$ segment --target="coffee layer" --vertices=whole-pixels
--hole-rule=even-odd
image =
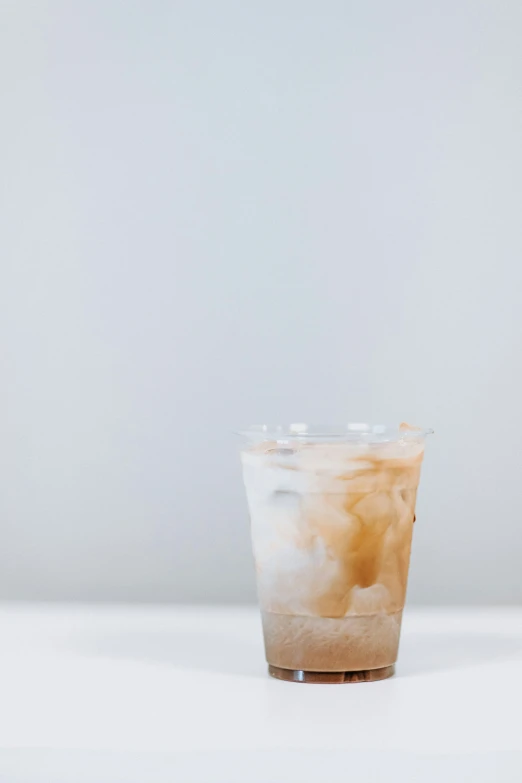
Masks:
[[[399,641],[402,611],[392,614],[380,614],[368,616],[333,618],[295,616],[268,612],[262,612],[266,657],[269,664],[286,669],[325,672],[349,672],[380,668],[391,665],[396,661]]]

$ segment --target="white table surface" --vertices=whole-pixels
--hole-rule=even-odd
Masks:
[[[0,605],[0,783],[44,781],[48,783],[155,783],[159,781],[240,783],[370,781],[522,782],[522,609],[407,610],[396,677],[383,682],[336,685],[312,685],[278,682],[267,677],[257,609],[251,608],[94,607],[5,605]]]

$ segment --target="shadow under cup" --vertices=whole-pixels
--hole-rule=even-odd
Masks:
[[[406,590],[416,498],[425,440],[432,430],[378,425],[351,424],[331,427],[301,425],[255,426],[239,433],[243,439],[241,458],[251,520],[252,539],[266,654],[270,675],[282,679],[306,682],[334,682],[369,681],[392,676],[397,655]]]

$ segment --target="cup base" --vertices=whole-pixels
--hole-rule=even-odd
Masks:
[[[277,679],[294,682],[333,684],[345,683],[368,682],[378,681],[391,677],[395,672],[395,664],[381,668],[347,672],[320,672],[286,669],[275,666],[269,665],[268,668],[269,675]]]

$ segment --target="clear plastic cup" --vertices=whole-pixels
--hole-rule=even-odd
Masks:
[[[402,615],[405,600],[416,499],[426,436],[433,431],[411,427],[358,424],[323,426],[299,425],[253,426],[240,432],[243,472],[251,520],[252,538],[266,654],[270,674],[276,678],[304,682],[340,682],[377,680],[392,676],[397,657]]]

